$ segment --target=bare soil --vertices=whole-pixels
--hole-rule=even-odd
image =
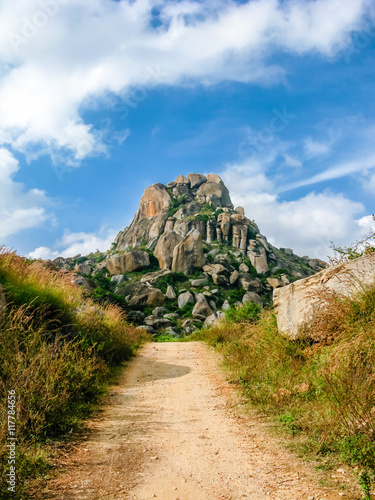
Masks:
[[[124,375],[100,414],[90,422],[87,434],[59,464],[59,475],[49,481],[41,498],[90,500],[115,499],[143,500],[157,498],[164,500],[220,500],[259,499],[308,500],[354,498],[337,489],[321,486],[312,467],[281,446],[270,433],[264,420],[260,416],[247,415],[240,411],[241,401],[218,367],[216,354],[204,344],[192,342],[188,343],[154,343],[146,345],[124,371]]]

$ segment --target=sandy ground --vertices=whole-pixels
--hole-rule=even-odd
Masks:
[[[81,500],[118,499],[144,500],[154,498],[165,500],[197,500],[282,499],[289,500],[300,499],[313,500],[350,498],[340,492],[320,486],[311,469],[288,451],[281,447],[267,431],[266,425],[258,417],[242,415],[237,411],[241,404],[232,386],[226,382],[224,376],[218,367],[216,355],[205,345],[198,343],[153,343],[145,346],[124,372],[124,376],[100,415],[89,423],[89,433],[60,464],[62,472],[50,482],[42,498],[53,499],[77,499]]]

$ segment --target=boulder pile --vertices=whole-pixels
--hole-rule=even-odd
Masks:
[[[323,268],[325,264],[318,260],[295,256],[291,249],[278,249],[269,243],[254,221],[247,218],[242,207],[234,207],[228,190],[221,178],[215,174],[204,175],[193,173],[186,176],[180,175],[173,181],[166,184],[157,183],[145,189],[133,220],[130,225],[118,234],[109,251],[104,254],[68,259],[59,257],[53,261],[60,268],[74,270],[78,277],[76,282],[91,292],[93,287],[97,297],[102,293],[105,299],[109,296],[120,298],[130,320],[155,335],[162,331],[175,336],[218,321],[230,307],[237,307],[250,301],[259,305],[272,302],[272,291],[285,286],[297,279],[306,277]],[[100,285],[99,290],[91,285],[90,279]]]

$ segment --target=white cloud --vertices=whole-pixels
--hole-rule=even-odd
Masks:
[[[301,160],[295,157],[288,154],[284,154],[285,165],[291,167],[299,168],[302,167],[303,163]]]
[[[31,258],[53,259],[59,256],[68,257],[72,257],[79,254],[83,255],[87,255],[98,250],[103,252],[109,250],[112,242],[113,242],[118,231],[103,227],[97,233],[79,232],[73,233],[66,229],[61,240],[57,241],[53,248],[39,247],[27,255]]]
[[[362,151],[363,152],[358,152],[357,157],[351,161],[345,161],[335,164],[313,176],[290,184],[283,187],[282,191],[287,191],[299,187],[306,186],[329,180],[336,179],[358,173],[362,173],[375,168],[375,154]]]
[[[360,219],[358,221],[359,226],[372,233],[372,234],[375,233],[375,222],[374,217],[373,215],[369,215],[364,217],[363,217]]]
[[[6,149],[0,147],[0,241],[22,230],[38,226],[50,218],[45,208],[50,202],[43,191],[36,189],[25,190],[24,185],[19,182],[15,182],[12,177],[19,169],[19,165],[17,159]]]
[[[325,57],[331,57],[350,44],[350,32],[361,27],[372,3],[365,0],[303,0],[299,1],[261,0],[238,4],[230,1],[204,2],[187,1],[174,3],[157,0],[118,1],[108,0],[19,0],[15,3],[10,0],[3,0],[0,5],[0,144],[8,142],[17,150],[24,151],[32,144],[52,151],[63,148],[71,151],[77,161],[91,154],[106,150],[90,124],[83,121],[82,110],[95,102],[96,98],[112,93],[123,96],[130,86],[143,86],[143,91],[158,84],[213,83],[228,79],[249,82],[274,82],[284,78],[284,69],[268,62],[268,56],[280,50],[301,54],[313,51]],[[152,11],[155,6],[159,7],[162,26],[151,28]]]
[[[362,182],[364,190],[369,192],[375,194],[375,173],[369,172],[367,172],[362,178]]]
[[[304,142],[304,146],[306,154],[308,158],[312,158],[330,153],[331,149],[332,143],[322,142],[317,141],[311,138],[312,137],[307,137]]]
[[[354,201],[341,194],[334,193],[328,190],[321,193],[312,192],[305,196],[291,201],[281,201],[276,192],[276,184],[268,179],[263,166],[245,163],[241,165],[228,165],[225,171],[220,174],[230,191],[233,203],[244,207],[247,217],[255,221],[258,225],[262,234],[266,235],[270,242],[275,246],[292,248],[296,254],[326,259],[332,252],[330,248],[331,242],[342,245],[349,245],[362,237],[366,232],[363,219],[356,219],[364,210],[362,203]]]
[[[30,258],[35,259],[53,259],[59,255],[58,252],[54,251],[47,247],[37,247],[34,251],[30,252],[27,256]]]

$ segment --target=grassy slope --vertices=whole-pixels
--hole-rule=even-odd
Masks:
[[[319,462],[317,468],[328,469],[344,462],[351,465],[357,473],[363,492],[368,496],[375,470],[375,288],[364,290],[353,299],[343,299],[333,296],[326,296],[327,306],[316,319],[312,326],[314,338],[328,339],[330,341],[317,344],[307,341],[292,341],[282,337],[278,331],[275,317],[271,311],[264,311],[257,324],[224,322],[209,330],[202,330],[198,337],[219,349],[223,354],[225,363],[230,370],[233,382],[238,383],[250,402],[272,417],[287,432],[293,435],[293,441],[298,451],[314,457]]]
[[[139,331],[127,324],[121,310],[114,305],[100,306],[85,296],[82,290],[71,284],[71,274],[50,271],[37,262],[33,263],[3,249],[0,252],[0,283],[6,296],[7,308],[0,312],[0,456],[3,473],[0,478],[0,498],[9,498],[6,472],[10,472],[9,449],[6,445],[9,441],[8,414],[16,419],[16,494],[12,494],[12,498],[26,498],[30,487],[34,487],[49,468],[49,451],[68,432],[77,427],[84,417],[89,414],[94,404],[105,391],[110,376],[122,362],[130,358],[135,350],[145,338]],[[15,404],[8,405],[8,395],[11,403],[13,393]]]

